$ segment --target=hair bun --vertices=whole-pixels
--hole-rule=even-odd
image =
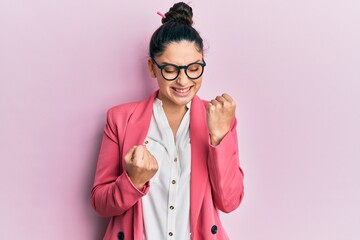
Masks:
[[[167,17],[162,19],[162,23],[164,24],[167,22],[172,21],[181,23],[185,24],[189,26],[192,26],[193,22],[192,17],[193,17],[192,8],[187,4],[183,2],[179,2],[174,4],[165,15]]]

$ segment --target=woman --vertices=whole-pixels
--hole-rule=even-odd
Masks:
[[[243,174],[239,164],[234,100],[227,94],[223,94],[208,102],[202,100],[196,95],[202,84],[202,74],[206,64],[203,58],[203,42],[199,34],[192,26],[192,8],[181,2],[176,4],[163,16],[162,25],[154,33],[150,42],[150,57],[147,63],[150,75],[158,80],[159,89],[154,94],[144,101],[124,104],[111,108],[108,112],[92,193],[92,203],[95,210],[102,216],[111,217],[104,239],[152,239],[156,240],[169,239],[183,240],[188,239],[202,240],[207,239],[229,239],[220,221],[218,211],[229,212],[237,208],[243,198]]]

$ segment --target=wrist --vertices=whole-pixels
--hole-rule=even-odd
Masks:
[[[210,144],[214,146],[216,146],[221,142],[222,138],[217,137],[213,135],[210,135]]]
[[[144,187],[146,183],[142,183],[136,182],[133,181],[133,184],[137,189],[142,190]]]
[[[134,187],[140,190],[144,188],[145,184],[139,182],[128,174],[129,178],[131,182]]]

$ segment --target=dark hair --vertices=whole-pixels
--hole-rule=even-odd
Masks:
[[[192,17],[193,17],[192,8],[184,2],[180,2],[174,4],[165,15],[167,17],[162,19],[162,24],[153,34],[150,41],[149,52],[151,59],[162,54],[169,43],[175,42],[179,42],[185,40],[195,43],[196,47],[199,52],[203,53],[203,41],[198,32],[192,26],[193,22]]]

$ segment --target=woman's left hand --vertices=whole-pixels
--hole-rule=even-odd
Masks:
[[[230,129],[232,121],[235,115],[236,104],[230,95],[225,93],[220,96],[218,96],[210,101],[206,108],[207,112],[207,124],[209,131],[211,144],[215,146],[218,145]]]

